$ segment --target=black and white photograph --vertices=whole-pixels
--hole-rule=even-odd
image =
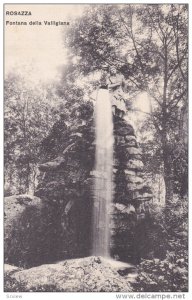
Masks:
[[[124,295],[133,295],[135,300],[143,295],[154,295],[159,292],[163,299],[184,299],[188,290],[188,76],[189,4],[183,3],[90,3],[4,4],[4,196],[4,292],[7,296],[25,293],[55,293],[63,293],[64,298],[68,293],[116,293],[117,299]],[[163,298],[164,293],[177,293],[171,297]]]

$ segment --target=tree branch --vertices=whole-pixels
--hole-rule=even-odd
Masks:
[[[176,31],[173,25],[173,27],[175,38],[176,56],[177,55],[178,66],[183,79],[184,80],[186,80],[186,78],[182,69],[179,55],[179,39],[178,35],[179,27],[179,18],[180,14],[178,13],[177,17],[176,26]],[[173,19],[173,12],[172,14],[172,21]]]
[[[169,104],[172,108],[176,107],[178,103],[182,100],[183,96],[186,94],[187,90],[186,88],[181,94],[170,101]],[[177,100],[176,103],[173,102],[176,100]],[[174,104],[173,106],[170,105]]]
[[[168,76],[167,80],[169,81],[169,80],[173,74],[179,67],[179,66],[184,59],[185,59],[185,55],[187,51],[187,50],[186,48],[183,55],[175,66],[172,70]]]

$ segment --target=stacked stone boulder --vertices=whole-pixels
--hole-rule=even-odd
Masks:
[[[53,202],[57,205],[60,201],[59,216],[63,228],[62,230],[66,232],[63,237],[70,236],[70,240],[68,239],[62,241],[66,256],[72,255],[72,257],[88,255],[90,255],[89,249],[91,249],[91,218],[93,206],[94,173],[95,161],[95,129],[93,119],[90,119],[87,123],[78,127],[76,131],[72,130],[68,134],[67,142],[64,149],[61,154],[51,161],[44,163],[39,166],[42,174],[36,194],[38,196],[46,201]],[[114,202],[111,212],[112,216],[111,229],[111,255],[125,261],[134,261],[137,246],[135,243],[135,229],[139,218],[145,218],[145,203],[151,199],[152,195],[149,187],[145,185],[143,178],[143,171],[142,152],[138,144],[133,127],[124,120],[114,117],[114,158],[113,173],[114,189]],[[73,249],[70,250],[71,245]]]
[[[70,258],[90,256],[92,225],[93,198],[95,155],[95,130],[93,116],[81,125],[68,128],[62,119],[54,125],[52,130],[44,141],[45,148],[42,151],[42,162],[39,166],[40,173],[39,178],[39,183],[35,195],[40,198],[43,205],[40,219],[46,240],[47,245],[41,245],[42,233],[37,232],[36,236],[39,241],[38,247],[44,251],[46,246],[46,256],[45,263]],[[112,217],[111,228],[111,255],[125,261],[132,261],[137,247],[135,240],[136,233],[135,228],[141,215],[145,216],[144,211],[145,207],[144,203],[151,199],[152,195],[149,188],[144,184],[143,177],[143,166],[141,150],[138,144],[133,127],[122,119],[114,118],[114,163],[113,170],[114,192],[114,200],[111,213]],[[40,249],[36,256],[38,262],[44,256]],[[20,262],[20,266],[28,265],[28,262]],[[11,239],[7,238],[14,245],[14,239],[12,234]],[[22,232],[24,239],[25,237],[24,228]]]
[[[124,120],[119,118],[115,118],[114,123],[114,135],[115,139],[114,152],[114,169],[116,189],[115,198],[117,202],[127,204],[132,204],[139,212],[139,206],[145,202],[151,200],[152,196],[151,190],[145,183],[143,177],[143,171],[142,152],[137,141],[133,127]]]
[[[94,141],[94,134],[93,121],[92,119],[86,124],[79,125],[76,129],[72,128],[67,130],[67,138],[62,150],[57,157],[49,161],[39,165],[39,169],[41,173],[39,177],[39,183],[35,194],[48,204],[50,206],[54,206],[57,217],[57,224],[55,223],[60,240],[60,259],[76,257],[82,257],[90,255],[89,244],[90,246],[91,230],[91,226],[92,200],[90,196],[90,184],[88,180],[90,173],[94,166],[94,154],[95,150]]]
[[[148,212],[148,203],[152,198],[152,194],[150,188],[145,184],[143,171],[142,152],[137,141],[134,129],[128,122],[116,117],[114,119],[114,166],[113,170],[114,176],[114,203],[112,211],[111,234],[112,232],[111,247],[111,251],[113,256],[125,261],[130,261],[136,263],[140,260],[138,251],[137,226],[140,221],[145,218]]]

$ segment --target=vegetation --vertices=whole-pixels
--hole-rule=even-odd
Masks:
[[[144,243],[148,246],[143,253],[144,258],[142,260],[139,266],[139,275],[135,287],[137,291],[154,292],[186,292],[188,288],[188,255],[187,251],[188,247],[188,240],[187,233],[188,225],[187,221],[188,211],[187,198],[182,199],[174,198],[169,206],[167,206],[162,210],[157,212],[157,208],[153,207],[153,212],[151,215],[151,220],[148,224],[150,224],[150,228],[148,228],[148,235]]]
[[[173,151],[177,153],[177,159],[184,150],[182,146],[183,142],[182,123],[187,116],[186,112],[187,94],[187,53],[188,49],[187,40],[187,5],[179,5],[175,4],[161,5],[156,5],[131,5],[117,6],[111,5],[93,6],[86,11],[83,17],[75,23],[73,27],[69,29],[69,33],[66,41],[72,52],[74,57],[78,59],[79,68],[85,75],[96,70],[100,69],[103,63],[110,65],[114,64],[125,76],[129,85],[128,89],[131,96],[140,91],[146,91],[150,97],[151,107],[151,112],[147,123],[151,124],[155,141],[158,139],[159,148],[157,149],[161,156],[161,161],[166,187],[166,201],[172,200],[174,189],[174,184],[175,159]],[[182,177],[187,174],[186,169],[182,173]],[[186,161],[186,156],[183,152],[184,157],[183,160]]]
[[[139,125],[142,136],[141,140],[146,176],[161,175],[165,183],[166,201],[163,208],[153,204],[150,209],[151,213],[147,221],[140,224],[140,228],[145,228],[147,233],[145,237],[140,237],[137,250],[141,253],[142,260],[140,264],[138,281],[135,285],[135,291],[187,292],[187,197],[188,163],[187,134],[187,88],[188,77],[187,70],[188,48],[188,8],[186,4],[160,4],[114,5],[89,5],[82,16],[76,19],[62,38],[69,50],[67,67],[63,70],[61,82],[50,85],[40,85],[32,88],[17,74],[9,74],[5,80],[4,88],[5,92],[5,196],[35,191],[36,187],[38,171],[37,164],[44,162],[45,158],[53,159],[59,155],[61,151],[57,136],[62,133],[57,128],[68,128],[72,131],[89,118],[93,110],[91,99],[91,93],[98,84],[97,73],[101,71],[104,64],[113,65],[126,77],[128,98],[133,99],[140,93],[147,92],[150,102],[150,111]],[[17,288],[13,279],[6,277],[6,291],[21,291],[23,287]],[[34,224],[35,230],[44,230],[45,225],[43,222],[38,229]],[[25,253],[19,253],[15,247],[19,260]],[[28,210],[23,218],[32,217]],[[23,227],[26,219],[21,219]],[[29,231],[29,238],[28,243],[31,237],[31,231]],[[34,245],[38,247],[38,239]]]

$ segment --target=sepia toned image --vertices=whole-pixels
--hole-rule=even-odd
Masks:
[[[169,292],[180,293],[188,292],[188,4],[171,3],[167,4],[4,4],[4,234],[4,293],[27,292],[99,292],[128,293]]]

